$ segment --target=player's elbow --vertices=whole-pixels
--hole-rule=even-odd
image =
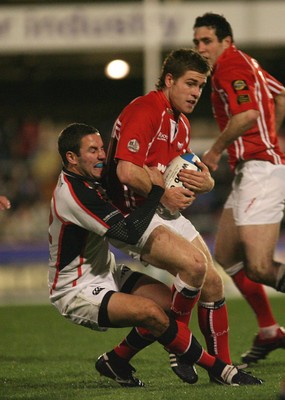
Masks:
[[[248,110],[247,113],[247,122],[249,126],[251,126],[255,125],[260,115],[260,112],[257,110],[251,109],[253,110]]]
[[[233,121],[235,119],[236,122],[238,127],[244,132],[254,127],[257,123],[257,121],[260,115],[259,111],[254,109],[250,109],[248,110],[243,112],[233,117]]]

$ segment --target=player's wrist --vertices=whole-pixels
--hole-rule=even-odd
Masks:
[[[210,151],[216,155],[219,156],[221,155],[225,148],[222,144],[218,143],[215,143],[212,147]]]

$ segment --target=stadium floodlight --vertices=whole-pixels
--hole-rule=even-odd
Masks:
[[[105,73],[108,78],[113,79],[123,79],[129,74],[130,70],[130,65],[125,61],[120,59],[116,59],[108,63],[105,68]]]

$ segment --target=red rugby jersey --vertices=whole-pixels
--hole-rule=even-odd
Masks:
[[[239,160],[249,160],[253,159],[270,161],[274,164],[285,164],[285,155],[281,151],[278,142],[275,123],[275,114],[274,97],[284,89],[284,86],[259,66],[258,62],[232,45],[222,53],[215,64],[211,80],[212,84],[212,94],[211,98],[212,102],[214,115],[221,131],[225,128],[229,119],[234,115],[252,109],[260,111],[260,116],[255,126],[250,129],[232,143],[227,149],[231,168],[234,168]]]
[[[162,91],[152,91],[147,94],[137,98],[125,107],[115,122],[108,151],[107,160],[106,177],[109,182],[109,193],[115,205],[125,212],[127,212],[142,202],[145,199],[131,191],[127,187],[120,184],[116,174],[116,160],[120,159],[134,163],[136,165],[143,167],[144,164],[157,167],[160,171],[164,172],[167,166],[172,159],[181,154],[188,148],[190,137],[190,122],[184,114],[180,114],[177,122],[175,121],[173,111],[169,102]]]

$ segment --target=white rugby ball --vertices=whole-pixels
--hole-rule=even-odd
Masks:
[[[194,163],[201,161],[199,157],[193,153],[185,153],[173,159],[167,167],[164,173],[164,177],[165,185],[166,188],[177,187],[184,187],[183,183],[179,180],[178,175],[179,171],[182,169],[189,169],[198,171],[200,170],[196,164]]]

